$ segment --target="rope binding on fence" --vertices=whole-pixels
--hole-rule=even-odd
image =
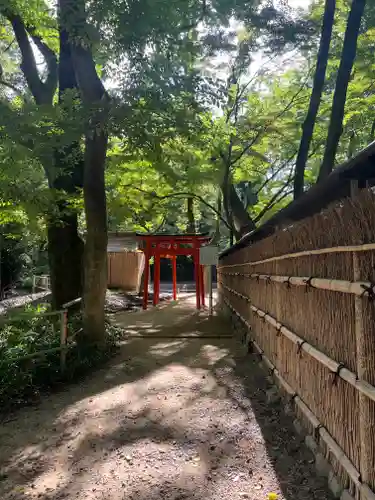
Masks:
[[[346,368],[345,364],[340,362],[336,370],[332,372],[333,375],[332,386],[336,386],[337,384],[338,379],[340,375],[341,370],[344,368]]]
[[[375,282],[371,281],[368,285],[366,284],[361,284],[361,288],[363,288],[363,292],[361,295],[361,297],[365,296],[367,294],[368,299],[370,302],[375,300]]]

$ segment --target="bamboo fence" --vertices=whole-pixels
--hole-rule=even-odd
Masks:
[[[139,292],[141,284],[141,279],[145,263],[145,260],[143,252],[133,251],[119,251],[115,252],[108,252],[108,288],[119,288],[126,291],[134,291]]]
[[[218,284],[220,300],[246,326],[254,346],[281,385],[294,401],[300,414],[306,418],[329,456],[333,469],[345,487],[362,499],[374,499],[375,481],[375,196],[369,189],[306,220],[281,228],[271,236],[250,246],[233,251],[221,259],[218,270]]]

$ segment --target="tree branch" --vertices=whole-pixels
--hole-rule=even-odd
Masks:
[[[153,192],[148,191],[133,185],[129,184],[130,185],[124,185],[121,187],[128,187],[134,189],[160,201],[170,198],[177,197],[190,197],[194,198],[198,200],[212,210],[220,219],[224,223],[229,230],[230,227],[226,220],[222,217],[221,213],[219,213],[217,209],[205,200],[202,196],[195,194],[191,192],[181,192],[171,193],[167,195],[160,196]]]
[[[44,83],[45,92],[49,93],[52,99],[57,87],[58,66],[57,59],[56,55],[53,50],[49,48],[47,44],[43,41],[39,35],[37,35],[34,28],[26,28],[36,46],[42,55],[48,68],[48,72],[47,77]]]
[[[16,15],[12,12],[8,11],[3,11],[4,15],[11,24],[22,56],[21,69],[27,82],[29,88],[37,104],[50,104],[57,85],[57,59],[54,53],[44,43],[36,34],[30,35],[45,58],[48,69],[48,76],[45,83],[42,81],[39,74],[34,54],[31,45],[28,32],[34,32],[35,28],[27,28],[20,16]]]
[[[180,26],[179,28],[179,32],[188,31],[195,28],[199,25],[199,23],[203,21],[205,17],[208,13],[207,4],[207,0],[201,0],[202,5],[202,9],[201,14],[198,19],[198,20],[193,23],[192,23],[185,25]]]
[[[280,202],[288,196],[292,194],[293,194],[293,190],[289,190],[283,194],[280,198],[276,199],[270,204],[267,205],[263,211],[264,212],[262,216],[262,217],[278,203]],[[257,216],[257,222],[259,222],[260,218],[259,221]]]
[[[75,72],[79,89],[81,93],[83,101],[92,105],[101,102],[105,105],[109,98],[102,81],[97,72],[90,44],[84,38],[85,34],[80,31],[87,25],[87,18],[84,0],[59,0],[58,3],[60,14],[59,22],[61,27],[75,43],[71,43],[71,53]],[[96,118],[100,121],[106,121],[107,117],[107,112],[98,113]]]
[[[284,163],[273,172],[271,176],[266,179],[258,189],[255,194],[258,194],[264,189],[266,185],[270,182],[287,166],[289,162],[291,162],[296,155],[297,153],[297,149]]]
[[[30,90],[34,97],[36,102],[39,104],[43,102],[43,92],[42,83],[39,76],[34,55],[32,49],[24,23],[20,17],[7,12],[6,16],[11,24],[22,56],[21,69],[24,75]]]
[[[230,230],[230,227],[227,222],[217,210],[217,209],[205,200],[202,196],[189,192],[178,192],[176,193],[170,193],[172,194],[156,197],[160,200],[163,200],[168,198],[177,197],[192,197],[198,200],[212,210],[222,221]]]
[[[293,104],[297,102],[298,97],[305,87],[311,72],[310,69],[306,78],[295,94],[292,97],[288,104],[278,114],[269,121],[257,132],[255,137],[247,144],[239,155],[235,158],[231,164],[232,168],[248,151],[259,139],[269,128],[276,120],[280,118],[288,111],[289,111]]]
[[[254,219],[254,222],[257,223],[275,204],[285,198],[291,191],[283,194],[286,188],[290,185],[293,180],[294,176],[293,175],[289,175],[287,182],[273,195],[271,199],[267,204],[261,211]],[[292,169],[291,174],[294,173]],[[278,197],[282,194],[281,198]]]
[[[0,85],[5,85],[3,86],[7,87],[19,95],[22,95],[22,92],[16,87],[12,84],[4,81],[5,80],[0,80]]]
[[[250,79],[245,83],[242,86],[239,90],[236,101],[239,103],[245,92],[248,88],[261,73],[265,66],[268,64],[277,57],[277,54],[276,54],[263,63]],[[227,122],[230,117],[233,111],[236,104],[236,102],[235,102],[233,106],[227,113]],[[232,74],[234,70],[232,66]]]
[[[10,49],[15,41],[14,37],[3,51],[3,53],[6,53],[9,49],[10,51]]]
[[[167,216],[168,215],[164,214],[162,221],[154,231],[151,232],[155,233],[159,232],[166,222],[167,218]]]

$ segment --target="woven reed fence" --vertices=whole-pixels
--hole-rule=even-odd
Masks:
[[[310,429],[318,439],[342,484],[358,497],[375,499],[375,367],[375,194],[366,190],[310,218],[279,230],[269,237],[250,246],[235,251],[221,258],[218,271],[219,295],[222,306],[229,308],[246,326],[253,345],[290,397],[296,404],[296,411],[309,422]]]
[[[145,265],[145,261],[143,252],[131,251],[121,251],[117,252],[108,252],[108,288],[119,288],[128,291],[134,291],[138,292],[140,287],[142,274]]]

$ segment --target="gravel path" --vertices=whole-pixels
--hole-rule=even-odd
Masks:
[[[45,302],[50,297],[50,292],[46,291],[31,294],[20,291],[12,297],[4,300],[0,301],[0,315],[4,314],[12,309],[25,306],[32,303]]]
[[[121,311],[134,311],[142,309],[143,298],[134,293],[130,293],[114,290],[107,290],[105,306],[106,313],[113,313]],[[51,292],[47,291],[30,294],[25,292],[19,291],[18,294],[10,298],[0,301],[0,315],[4,314],[16,308],[23,308],[28,305],[36,306],[37,304],[50,302],[51,297]],[[165,292],[161,292],[159,298],[160,302],[171,299],[172,295],[167,291]],[[153,294],[151,289],[149,296],[149,305],[152,306],[152,302]]]
[[[266,381],[255,360],[243,354],[231,339],[225,338],[229,330],[224,321],[195,313],[190,301],[184,301],[184,305],[170,305],[146,312],[120,313],[116,320],[122,324],[128,337],[119,354],[108,366],[81,383],[51,396],[37,407],[24,409],[0,427],[0,498],[4,500],[48,499],[111,500],[209,500],[266,499],[269,492],[279,493],[279,500],[326,500],[331,498],[322,482],[314,476],[312,457],[293,432],[289,419],[282,414],[277,406],[267,406],[265,399]]]

